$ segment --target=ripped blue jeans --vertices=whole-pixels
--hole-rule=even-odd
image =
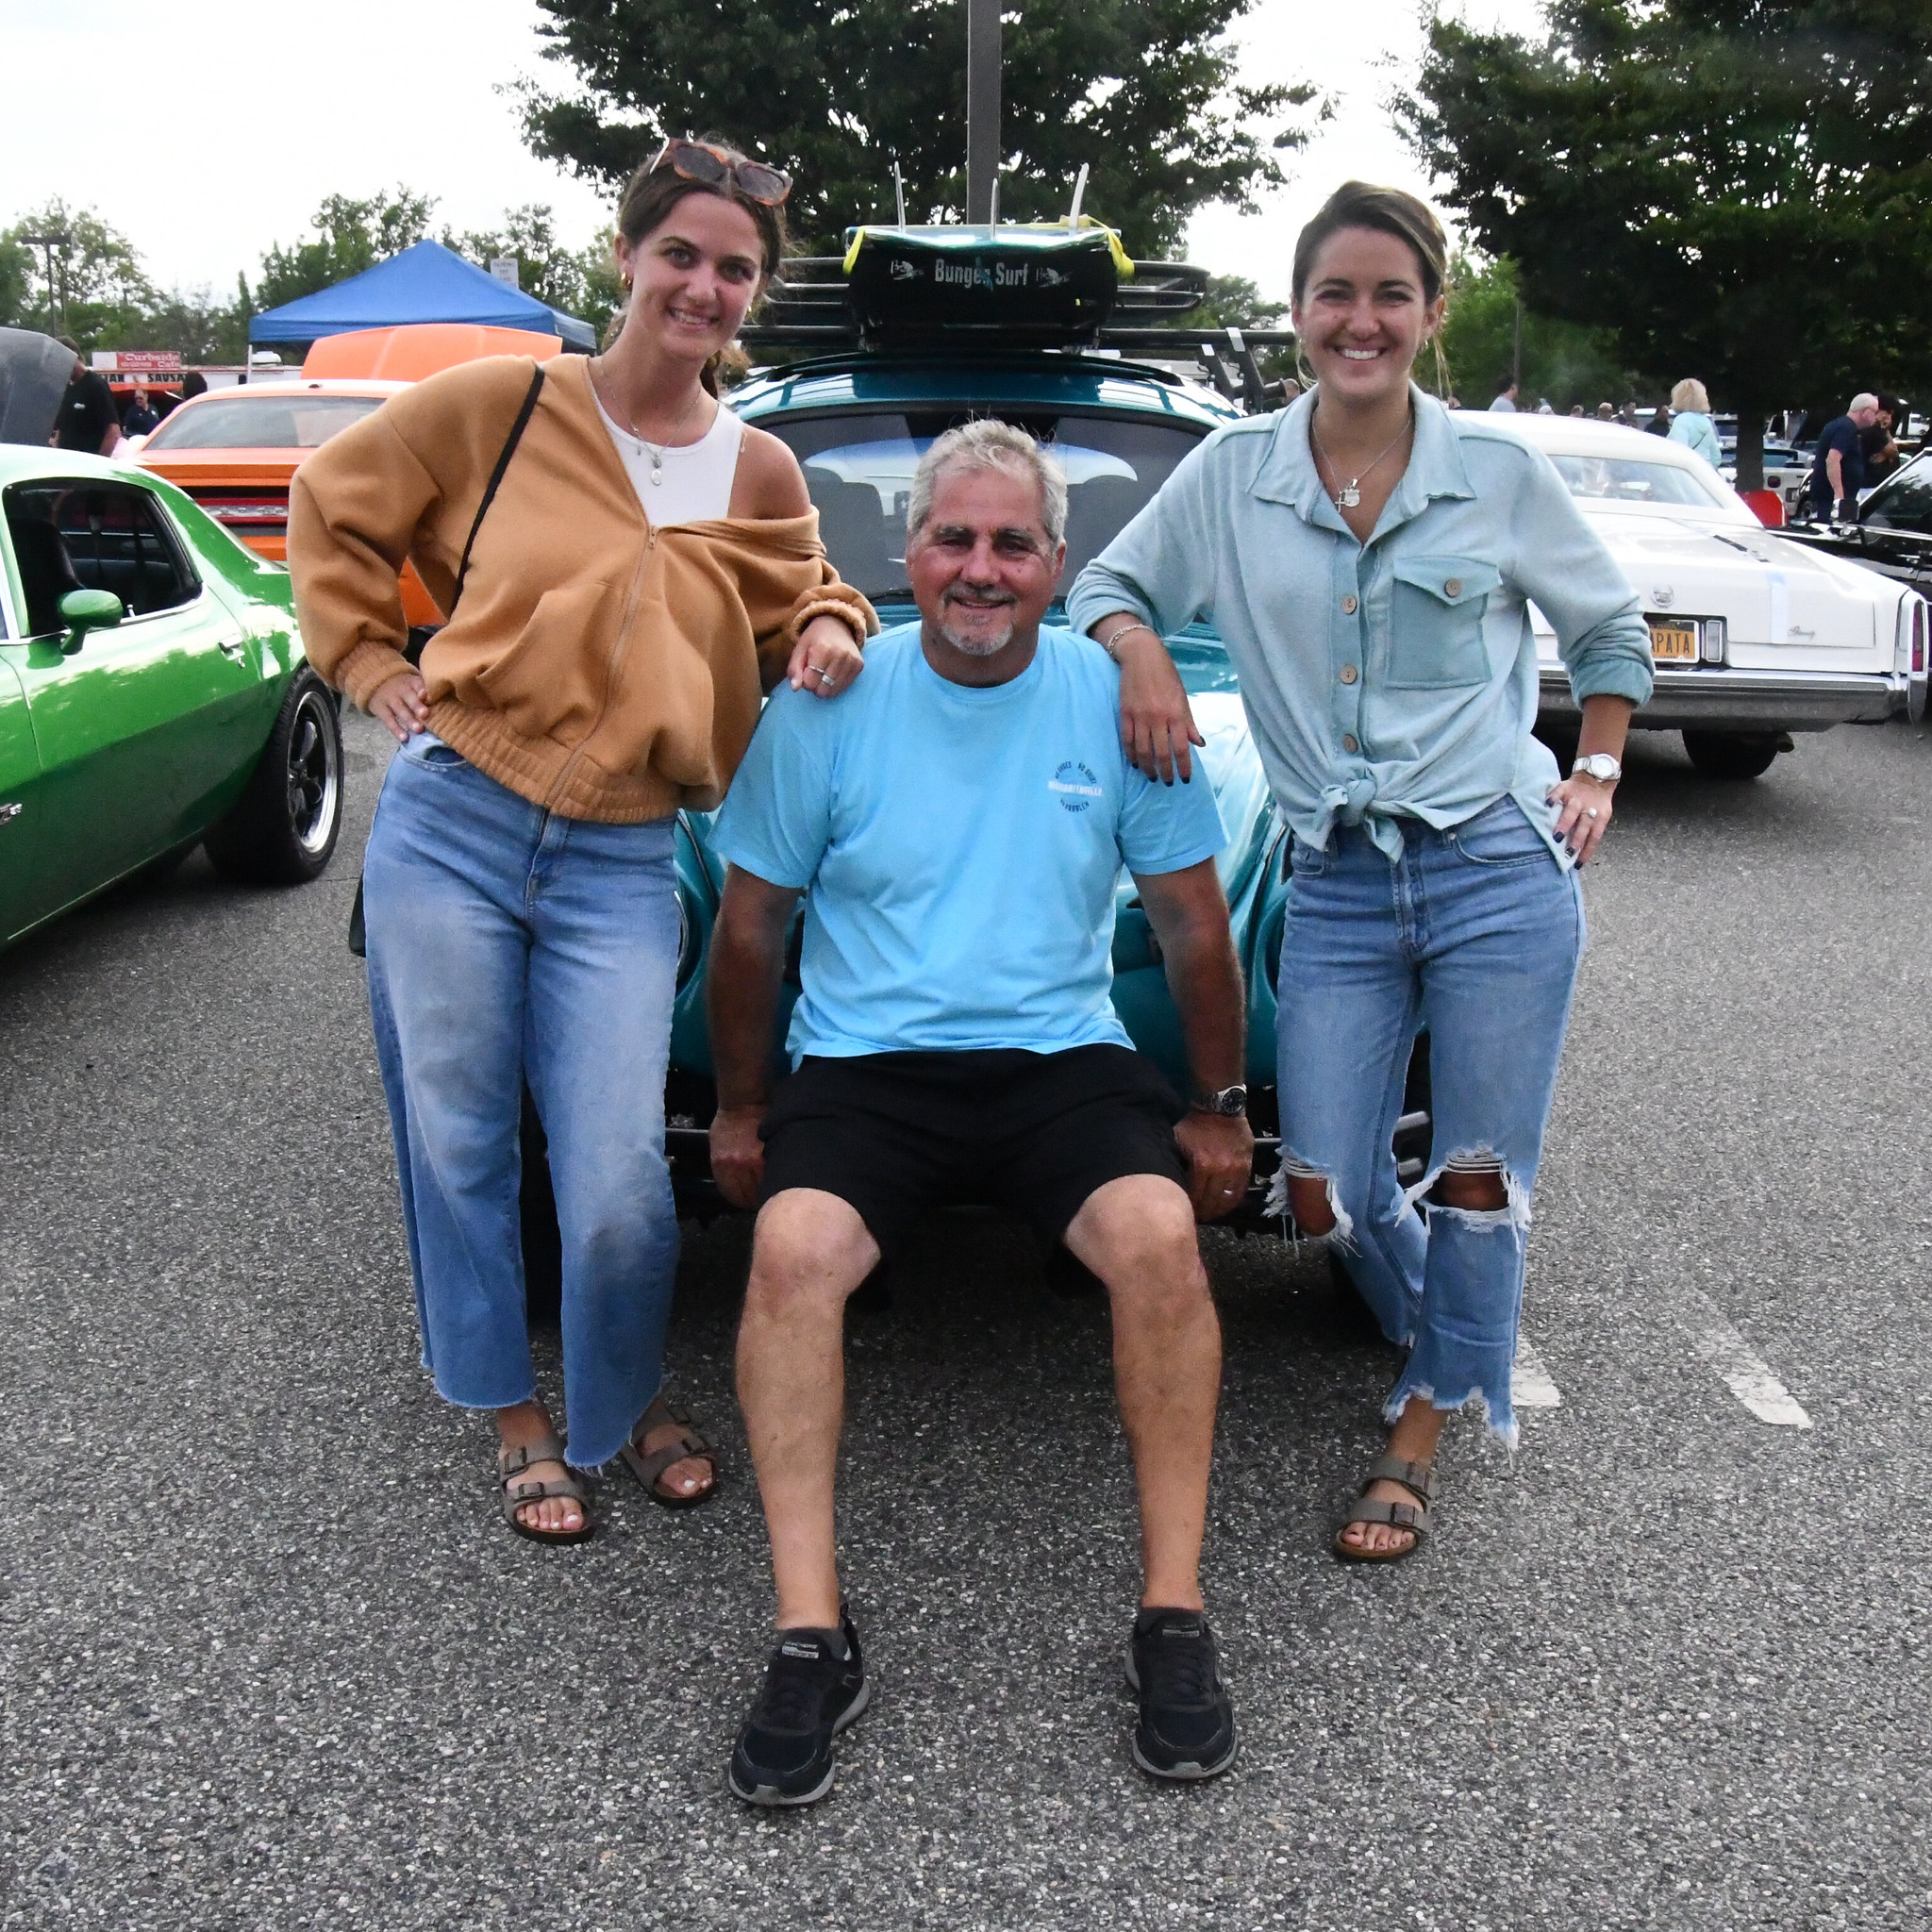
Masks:
[[[1384,1411],[1392,1424],[1413,1393],[1446,1410],[1479,1402],[1493,1431],[1513,1449],[1518,1434],[1510,1395],[1532,1193],[1586,931],[1578,882],[1507,796],[1446,832],[1404,820],[1404,857],[1391,862],[1359,828],[1338,827],[1326,852],[1295,844],[1279,973],[1278,1066],[1284,1174],[1324,1178],[1336,1224],[1329,1240],[1389,1338],[1411,1351]],[[1400,1187],[1391,1145],[1417,1028],[1429,1031],[1434,1140],[1426,1174],[1413,1188]],[[1499,1170],[1507,1202],[1495,1212],[1418,1205],[1444,1170]]]

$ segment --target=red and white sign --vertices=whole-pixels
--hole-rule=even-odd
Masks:
[[[94,369],[111,373],[132,374],[144,373],[179,373],[183,366],[181,353],[171,351],[121,350],[123,351],[93,351],[92,361]]]

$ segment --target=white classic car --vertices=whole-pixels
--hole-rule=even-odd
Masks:
[[[1786,734],[1906,713],[1917,721],[1926,695],[1927,605],[1916,591],[1843,559],[1785,541],[1763,526],[1717,472],[1681,444],[1612,424],[1524,414],[1496,420],[1546,453],[1639,591],[1650,631],[1657,675],[1653,699],[1634,715],[1633,728],[1680,730],[1692,763],[1713,776],[1755,778],[1790,743]],[[1574,732],[1579,718],[1546,619],[1531,607],[1541,669],[1540,726],[1554,739]]]

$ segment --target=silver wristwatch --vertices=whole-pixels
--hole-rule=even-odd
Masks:
[[[1572,775],[1586,775],[1600,783],[1608,784],[1617,782],[1622,777],[1622,767],[1618,758],[1602,752],[1576,758],[1572,768]]]
[[[1230,1118],[1245,1115],[1247,1103],[1247,1088],[1243,1085],[1236,1084],[1212,1092],[1196,1092],[1191,1102],[1191,1110]]]

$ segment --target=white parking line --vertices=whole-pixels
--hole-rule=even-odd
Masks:
[[[1561,1407],[1561,1394],[1541,1359],[1525,1337],[1520,1334],[1513,1369],[1511,1396],[1513,1406],[1519,1408],[1554,1408]]]
[[[1766,1363],[1753,1352],[1743,1339],[1710,1302],[1692,1291],[1688,1321],[1692,1342],[1700,1356],[1715,1369],[1740,1402],[1752,1413],[1766,1424],[1807,1430],[1814,1426],[1809,1417]]]

